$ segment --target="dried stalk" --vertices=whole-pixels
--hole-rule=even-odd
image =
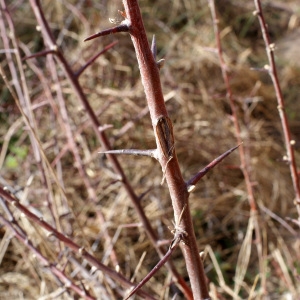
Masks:
[[[150,48],[147,38],[139,7],[138,0],[123,0],[129,32],[134,46],[149,109],[156,140],[158,155],[158,159],[161,165],[169,190],[174,211],[175,223],[179,225],[179,220],[182,210],[186,207],[182,216],[181,223],[181,229],[186,232],[185,243],[182,247],[191,284],[194,299],[209,299],[209,297],[203,265],[201,260],[196,242],[188,201],[189,195],[186,184],[182,176],[175,151],[173,130],[171,121],[168,116],[162,92],[158,67]]]
[[[29,220],[43,228],[54,236],[66,246],[86,260],[93,266],[100,270],[108,276],[109,276],[127,288],[135,286],[131,282],[122,276],[122,275],[106,266],[100,262],[83,247],[81,247],[65,235],[60,232],[40,217],[36,215],[19,202],[19,200],[11,195],[6,191],[0,187],[0,197],[15,207],[29,219]],[[144,297],[151,299],[155,299],[155,298],[144,292],[140,290],[137,293]],[[47,263],[50,264],[50,263],[47,259]],[[4,222],[6,224],[5,219]]]
[[[29,249],[31,253],[32,253],[44,264],[49,268],[54,276],[56,276],[64,287],[64,289],[68,289],[72,290],[84,299],[91,300],[95,300],[96,298],[90,295],[83,289],[78,285],[75,284],[72,280],[68,278],[66,274],[58,268],[57,268],[55,263],[49,263],[49,261],[33,244],[28,238],[26,234],[23,233],[21,227],[16,223],[13,224],[12,221],[5,218],[0,214],[0,222],[12,231],[14,236]]]
[[[257,204],[254,195],[253,186],[251,178],[249,157],[247,157],[246,152],[245,146],[243,143],[239,148],[239,153],[241,165],[240,166],[244,176],[250,209],[250,213],[249,226],[253,221],[253,227],[255,232],[256,238],[256,245],[258,254],[259,262],[260,273],[262,278],[261,280],[264,294],[266,290],[266,275],[263,258],[263,250],[262,243],[261,230],[259,222],[259,217]],[[222,75],[226,88],[227,94],[226,94],[228,102],[229,102],[232,114],[232,119],[235,130],[235,135],[238,143],[241,144],[242,140],[240,127],[236,110],[236,106],[230,84],[230,81],[228,73],[228,69],[224,60],[219,28],[218,25],[219,22],[217,17],[214,0],[208,0],[211,12],[213,23],[213,25],[217,47],[217,52],[222,73]],[[247,259],[249,263],[250,252],[247,257],[241,252],[240,251],[239,261]],[[241,277],[245,276],[246,268],[245,264],[242,271],[237,270],[237,274]],[[240,286],[240,282],[237,282],[235,293],[239,290]],[[251,247],[251,242],[249,246]]]
[[[295,155],[295,140],[292,139],[288,120],[285,109],[285,105],[283,96],[279,81],[274,55],[275,45],[271,42],[266,22],[263,13],[260,0],[254,0],[256,10],[254,13],[258,18],[264,42],[266,47],[266,51],[269,63],[269,66],[265,66],[265,68],[268,72],[271,78],[275,91],[278,105],[277,107],[278,109],[282,127],[287,154],[284,160],[288,162],[292,179],[295,196],[295,203],[298,214],[298,218],[297,223],[300,228],[300,189],[299,174],[297,170]]]
[[[75,94],[77,95],[85,109],[90,119],[96,134],[104,150],[109,151],[111,148],[108,140],[103,130],[101,130],[101,125],[95,113],[91,107],[85,95],[79,82],[79,76],[85,69],[80,69],[77,73],[72,70],[64,55],[57,45],[48,23],[43,12],[40,1],[31,0],[30,2],[36,17],[38,24],[41,29],[42,34],[45,44],[48,49],[34,55],[26,57],[27,59],[43,55],[53,54],[62,66],[65,72],[66,76],[70,81]],[[108,154],[108,158],[113,166],[114,170],[118,175],[134,206],[146,232],[157,251],[160,257],[163,257],[165,252],[164,247],[160,246],[159,247],[158,238],[142,208],[139,197],[135,194],[118,161],[114,155]],[[184,293],[187,299],[191,299],[191,290],[170,262],[168,262],[168,266],[176,279],[177,283]],[[92,189],[89,188],[89,182],[85,181],[88,191],[93,193],[90,194],[91,199],[95,199],[95,195]],[[83,164],[79,163],[78,165],[83,178],[86,178],[85,174],[85,170],[80,167]],[[84,67],[85,68],[91,64],[100,54],[99,52],[97,55],[90,60]],[[77,161],[80,161],[80,157],[74,152]],[[70,138],[70,145],[74,144]],[[74,151],[74,146],[70,148]],[[103,219],[100,214],[100,220]]]

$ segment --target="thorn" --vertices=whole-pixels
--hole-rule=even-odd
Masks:
[[[123,149],[119,150],[115,150],[101,151],[98,153],[109,154],[123,154],[130,155],[145,156],[149,156],[155,158],[156,158],[156,149],[145,150],[133,149]]]
[[[275,51],[276,47],[275,48],[275,43],[273,43],[269,44],[269,48],[268,46],[270,52]]]
[[[186,183],[187,189],[188,191],[192,191],[194,188],[194,187],[199,180],[206,175],[207,172],[209,171],[219,163],[230,154],[240,146],[241,144],[238,145],[230,149],[215,159],[205,167],[201,170],[192,178]]]
[[[151,46],[151,51],[153,55],[155,62],[157,57],[157,52],[156,39],[155,35],[153,35]],[[156,62],[156,63],[159,70],[163,68],[165,61],[165,59],[161,59]]]
[[[134,288],[130,293],[124,300],[126,300],[128,299],[134,294],[155,275],[155,274],[167,261],[171,255],[177,247],[181,241],[180,238],[178,238],[173,240],[168,250],[164,256],[157,264],[146,276],[139,284],[134,287]]]
[[[91,65],[98,57],[106,52],[118,43],[118,41],[116,41],[112,43],[107,46],[93,57],[89,60],[88,60],[86,64],[78,70],[75,74],[76,77],[79,77],[87,67]]]
[[[45,56],[49,54],[55,54],[57,50],[57,48],[53,48],[53,49],[46,50],[39,52],[36,53],[29,56],[24,57],[22,60],[23,61],[33,58],[43,56]]]
[[[156,38],[154,34],[153,36],[151,46],[151,51],[153,55],[154,59],[155,60],[156,60],[157,52],[156,42]]]
[[[139,196],[138,199],[140,201],[149,193],[152,188],[151,186],[149,189],[148,189]]]
[[[82,254],[86,253],[86,251],[84,247],[80,247],[82,248],[78,249],[78,252],[80,255],[84,255]]]
[[[127,19],[123,21],[122,21],[120,25],[104,30],[97,33],[88,37],[89,38],[84,39],[84,42],[87,41],[94,39],[98,37],[104,36],[121,32],[128,32],[130,28],[130,24],[128,20]]]

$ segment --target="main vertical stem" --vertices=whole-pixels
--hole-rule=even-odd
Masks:
[[[128,24],[130,33],[135,50],[140,70],[142,81],[144,88],[149,109],[156,140],[158,155],[158,159],[161,165],[169,190],[174,211],[175,222],[177,225],[176,234],[184,233],[184,244],[182,247],[191,284],[194,299],[209,299],[209,295],[206,283],[206,279],[202,262],[200,258],[195,236],[188,202],[189,194],[181,173],[174,146],[173,145],[171,150],[172,154],[168,157],[163,146],[161,145],[160,138],[156,129],[160,119],[169,120],[164,100],[160,81],[159,70],[155,61],[149,45],[137,0],[123,0]],[[172,126],[169,126],[170,136],[173,137]]]

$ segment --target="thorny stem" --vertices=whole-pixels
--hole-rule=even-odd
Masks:
[[[171,231],[174,235],[174,238],[171,243],[168,250],[164,256],[155,266],[146,276],[130,293],[124,300],[128,299],[135,293],[154,276],[155,273],[167,262],[169,258],[180,243],[181,242],[185,243],[185,238],[188,234],[183,230],[182,229],[180,224],[174,226],[176,227]],[[182,215],[186,207],[185,205],[182,212],[180,216],[179,217],[179,222],[181,221]]]
[[[133,286],[133,284],[117,272],[111,269],[100,262],[84,248],[81,247],[72,240],[65,235],[60,232],[40,217],[36,215],[19,202],[19,200],[11,195],[6,191],[0,187],[0,197],[4,199],[15,207],[29,219],[34,223],[39,225],[50,233],[63,243],[75,253],[79,254],[92,265],[101,271],[115,280],[119,282],[124,286],[128,288]],[[143,291],[139,290],[140,295],[150,299],[155,299]],[[46,262],[49,263],[49,261]]]
[[[106,150],[110,150],[111,148],[108,140],[104,132],[100,130],[100,123],[88,101],[81,87],[77,77],[74,73],[63,54],[57,46],[46,21],[39,0],[30,0],[32,6],[36,15],[37,20],[42,29],[43,36],[45,40],[49,47],[56,50],[55,52],[56,56],[61,63],[65,70],[67,76],[71,82],[72,86],[74,87],[74,91],[77,95],[84,107],[91,120],[94,130],[97,136],[101,143],[102,147]],[[120,175],[121,181],[132,200],[138,198],[135,194],[126,177],[116,157],[112,155],[108,155],[108,159],[109,158],[114,168],[116,173]],[[144,224],[147,231],[151,232],[150,236],[155,236],[155,235],[149,223]],[[140,215],[143,215],[142,220],[147,220],[141,207],[138,207],[137,210]],[[133,203],[139,203],[138,201]]]
[[[276,95],[278,106],[277,106],[279,113],[281,121],[287,154],[287,160],[289,164],[290,170],[295,196],[295,204],[297,209],[298,215],[298,225],[300,228],[300,190],[299,175],[297,171],[297,167],[296,162],[294,149],[295,141],[291,139],[291,134],[288,119],[286,114],[284,100],[281,88],[279,82],[274,55],[275,45],[271,43],[270,38],[268,31],[267,26],[263,13],[260,0],[254,0],[256,10],[253,14],[257,15],[259,21],[262,34],[266,48],[266,51],[269,63],[269,66],[266,67],[273,83]]]
[[[256,236],[256,244],[259,260],[260,272],[262,275],[262,282],[263,292],[265,292],[266,288],[264,267],[261,231],[259,224],[259,217],[257,205],[254,195],[253,186],[251,179],[250,172],[249,160],[246,154],[244,145],[239,146],[239,153],[241,164],[240,168],[242,170],[245,181],[250,209],[250,214],[254,219],[254,228]],[[223,52],[221,42],[220,33],[218,25],[218,20],[216,12],[214,0],[208,0],[211,12],[217,47],[217,51],[218,55],[223,78],[226,88],[227,94],[227,98],[229,102],[232,114],[232,120],[234,125],[236,138],[238,143],[241,144],[242,142],[240,126],[238,120],[235,103],[230,85],[230,81],[228,73],[226,64],[223,57]]]
[[[48,23],[45,17],[39,0],[29,0],[34,11],[37,20],[42,32],[45,43],[49,48],[55,50],[55,56],[59,61],[63,67],[67,76],[71,83],[75,94],[77,95],[85,109],[90,119],[95,132],[104,150],[107,151],[111,150],[111,146],[105,133],[101,128],[101,125],[97,117],[89,103],[85,94],[84,93],[80,84],[78,76],[74,73],[63,54],[56,44]],[[158,253],[160,257],[163,257],[164,253],[163,247],[159,247],[157,243],[158,239],[156,234],[151,225],[149,220],[145,214],[138,197],[133,190],[133,189],[124,173],[123,169],[114,155],[108,154],[107,156],[111,163],[115,172],[119,175],[121,181],[128,195],[131,200],[147,234]],[[191,291],[177,271],[171,262],[168,262],[168,266],[172,272],[177,281],[179,286],[183,291],[187,299],[191,299]]]
[[[90,196],[94,203],[96,202],[96,195],[95,191],[91,185],[89,180],[83,163],[80,156],[77,148],[74,141],[71,129],[69,125],[68,116],[67,112],[63,98],[62,92],[60,88],[58,76],[55,68],[54,63],[53,57],[48,56],[49,69],[53,79],[57,84],[56,92],[57,98],[60,108],[60,114],[62,118],[62,126],[64,127],[67,137],[70,150],[73,152],[74,158],[76,162],[75,164]],[[58,220],[57,212],[57,208],[51,196],[51,193],[47,193],[49,199],[47,202],[49,210],[53,216],[53,219],[56,220],[57,227],[59,228],[60,224]],[[42,181],[47,188],[47,190],[50,190],[50,184],[48,179],[45,173],[45,160],[40,160],[39,164],[39,168],[42,176]],[[56,45],[50,45],[51,50],[42,51],[34,55],[28,56],[25,59],[36,57],[43,55],[54,54],[58,51]],[[13,31],[13,23],[11,18],[9,12],[5,6],[6,15],[10,25],[11,30]],[[103,223],[104,218],[101,211],[97,211],[98,219]],[[116,266],[117,264],[116,255],[112,250],[111,255],[112,260]],[[31,119],[32,120],[30,128],[38,128],[35,124],[34,118],[32,113]],[[27,95],[28,101],[28,112],[32,110],[29,99],[29,94]],[[104,235],[109,242],[110,238],[107,231],[108,230],[104,230]],[[15,36],[14,34],[12,41],[13,41],[17,50],[18,47]],[[20,57],[19,51],[15,57]],[[29,131],[31,135],[34,136],[33,132]],[[18,69],[22,72],[22,66]],[[34,139],[33,142],[38,143]],[[0,4],[4,7],[4,4]],[[15,82],[19,82],[16,79]],[[104,52],[107,48],[103,50]]]
[[[140,281],[138,285],[128,294],[124,300],[126,300],[128,299],[140,289],[144,285],[151,279],[154,275],[168,260],[179,244],[181,240],[182,239],[178,238],[172,241],[171,245],[168,250],[164,256],[155,266],[146,276],[142,281]]]
[[[29,126],[36,127],[35,119],[33,115],[29,94],[29,92],[25,78],[25,73],[23,69],[21,57],[18,47],[17,39],[15,33],[13,22],[5,1],[1,0],[0,23],[1,30],[0,30],[3,43],[5,49],[10,49],[9,40],[6,32],[4,20],[4,15],[8,23],[9,29],[11,33],[11,40],[13,44],[15,50],[17,65],[17,67],[15,66],[12,55],[9,51],[6,54],[6,58],[9,69],[11,74],[12,80],[12,85],[14,86],[19,104],[22,108],[25,115],[28,121]],[[34,157],[41,174],[41,179],[43,184],[48,191],[49,186],[46,177],[46,170],[45,165],[42,160],[40,150],[37,142],[32,131],[29,131],[29,135],[34,155]],[[58,224],[57,219],[58,221],[57,211],[54,206],[51,198],[51,194],[49,192],[46,198],[46,202],[54,222]]]
[[[84,72],[86,68],[92,64],[98,57],[106,52],[118,43],[117,41],[116,41],[112,43],[107,46],[98,53],[93,57],[82,67],[74,74],[78,77]]]
[[[21,242],[43,263],[48,267],[51,271],[64,285],[66,289],[70,289],[72,290],[85,299],[92,300],[97,299],[88,294],[85,290],[81,288],[77,285],[70,279],[67,276],[64,272],[57,268],[54,263],[49,263],[49,260],[33,245],[31,241],[29,241],[27,235],[23,231],[21,227],[15,222],[14,224],[9,220],[5,219],[0,213],[0,219],[1,223],[6,225],[6,227],[10,229],[13,233],[16,238]]]
[[[182,229],[187,233],[186,242],[182,247],[187,269],[191,284],[194,299],[209,299],[209,297],[204,270],[197,246],[188,202],[189,194],[180,170],[174,146],[168,149],[170,142],[173,138],[173,132],[164,101],[160,81],[159,70],[155,61],[149,45],[137,0],[123,0],[126,14],[129,24],[129,31],[135,49],[145,93],[155,134],[158,153],[158,159],[161,165],[168,185],[174,211],[175,223],[178,224],[180,214],[186,205],[181,222]],[[166,156],[166,149],[172,152]],[[157,130],[158,125],[161,130]]]
[[[232,114],[232,119],[234,126],[236,135],[237,143],[242,144],[241,132],[239,124],[234,100],[230,84],[230,80],[228,75],[227,68],[226,64],[223,57],[223,53],[218,25],[218,21],[214,4],[214,0],[209,0],[213,22],[214,29],[218,55],[223,78],[226,88],[227,94],[227,98],[229,102]],[[257,205],[254,197],[250,175],[248,170],[249,166],[248,167],[245,150],[244,144],[239,147],[239,152],[241,163],[241,169],[243,173],[245,180],[247,189],[248,199],[252,211],[257,211]]]

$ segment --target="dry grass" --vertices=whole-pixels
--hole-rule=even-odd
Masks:
[[[25,76],[35,120],[35,128],[44,151],[67,195],[67,200],[63,197],[48,168],[44,165],[48,188],[42,178],[40,168],[36,161],[28,131],[9,92],[1,81],[0,132],[2,149],[0,158],[1,186],[7,186],[23,203],[51,224],[52,220],[46,199],[50,199],[59,217],[60,229],[110,267],[115,267],[108,252],[111,246],[103,236],[104,226],[115,240],[116,260],[124,277],[131,278],[142,255],[146,255],[135,277],[136,282],[141,280],[158,261],[158,256],[143,230],[127,195],[104,155],[98,153],[101,149],[86,114],[61,70],[58,68],[59,82],[68,113],[68,119],[76,145],[87,172],[89,181],[97,196],[97,202],[92,202],[76,166],[73,155],[70,150],[62,116],[56,100],[58,91],[50,71],[48,58],[42,57],[24,63]],[[253,2],[242,5],[228,0],[218,6],[226,62],[230,70],[231,83],[238,110],[244,142],[248,149],[256,199],[261,209],[260,220],[269,299],[288,299],[288,294],[296,296],[299,291],[299,239],[293,233],[299,230],[284,218],[297,218],[288,166],[283,162],[284,148],[273,88],[266,74],[250,70],[251,67],[263,67],[266,61],[258,23],[252,16]],[[166,58],[161,78],[169,114],[174,123],[177,151],[184,175],[187,180],[217,156],[236,145],[235,134],[229,114],[226,92],[216,54],[207,49],[215,44],[209,9],[205,1],[145,1],[140,1],[149,38],[156,33],[158,48],[158,58]],[[126,34],[101,38],[92,43],[82,43],[83,39],[102,28],[110,26],[108,18],[119,18],[117,10],[122,8],[121,3],[114,1],[87,1],[79,8],[79,1],[48,1],[42,1],[51,27],[67,59],[75,71],[100,49],[116,39],[119,43],[84,72],[80,81],[102,124],[113,125],[106,131],[114,148],[154,148],[152,127],[148,115],[135,119],[146,105],[131,40]],[[247,233],[253,225],[237,152],[233,154],[200,181],[190,200],[199,248],[209,252],[205,264],[213,299],[259,299],[262,294],[255,238]],[[49,299],[63,288],[50,271],[22,244],[14,239],[9,240],[11,232],[5,227],[1,227],[1,239],[0,299]],[[282,87],[284,91],[292,133],[299,151],[300,125],[299,83],[300,73],[298,52],[300,41],[294,36],[299,28],[299,4],[294,0],[266,5],[267,18],[273,39],[278,42],[278,57]],[[173,215],[166,185],[161,186],[162,173],[158,164],[149,158],[121,156],[119,160],[135,191],[139,195],[150,190],[142,200],[142,205],[160,239],[173,239],[168,226],[172,226]],[[56,262],[77,285],[81,282],[104,299],[118,299],[118,289],[108,277],[100,273],[92,280],[82,269],[90,270],[79,258],[66,249],[59,249],[57,241],[38,226],[30,222],[16,210],[12,209],[14,216],[35,246],[52,262]],[[43,50],[43,44],[39,32],[35,31],[36,22],[28,1],[17,1],[9,6],[23,56]],[[177,290],[165,267],[146,285],[157,298],[170,299]],[[180,273],[185,277],[186,271],[180,250],[173,254],[173,260]],[[234,278],[237,270],[243,275],[239,293]],[[1,53],[1,65],[11,81],[5,56]],[[66,292],[59,295],[57,299],[73,299],[74,295]],[[237,259],[241,252],[242,257],[249,257],[249,264]],[[74,256],[82,266],[77,267],[71,262]],[[105,218],[105,225],[99,219],[99,210]],[[134,125],[125,130],[132,120]]]

